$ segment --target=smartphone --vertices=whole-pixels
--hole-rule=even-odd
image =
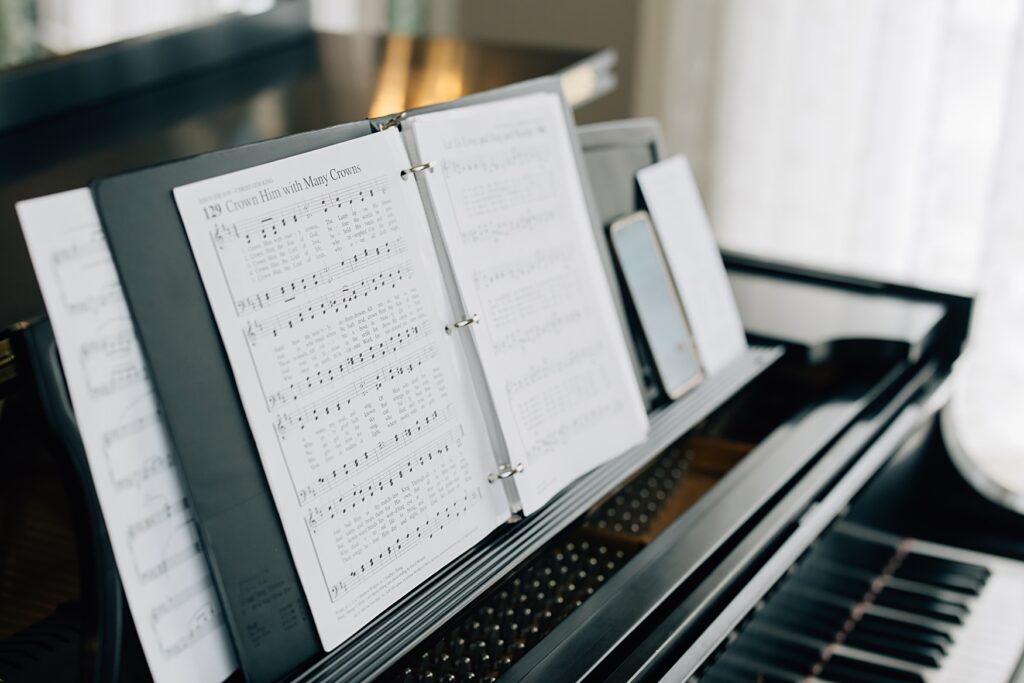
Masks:
[[[678,292],[664,257],[654,228],[646,211],[639,211],[615,221],[609,228],[610,241],[656,368],[659,380],[666,395],[672,399],[679,398],[703,379],[703,372]]]

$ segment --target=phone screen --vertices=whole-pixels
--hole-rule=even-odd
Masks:
[[[645,337],[650,348],[659,378],[667,395],[671,398],[677,398],[702,379],[702,371],[676,288],[666,265],[655,233],[646,212],[638,212],[615,222],[610,229],[611,240]]]

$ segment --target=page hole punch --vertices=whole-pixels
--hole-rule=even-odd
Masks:
[[[445,326],[445,332],[450,335],[455,331],[469,326],[478,323],[480,319],[479,315],[474,314],[449,324]]]
[[[520,462],[514,466],[509,464],[504,464],[500,465],[497,472],[488,474],[488,482],[493,484],[494,483],[501,480],[507,479],[523,472],[525,468],[524,464]]]
[[[403,169],[400,173],[402,179],[405,180],[409,175],[432,169],[436,165],[432,162],[428,162],[413,166],[407,169]]]

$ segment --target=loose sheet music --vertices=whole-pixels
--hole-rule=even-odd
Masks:
[[[621,453],[644,438],[648,424],[591,227],[561,102],[555,94],[540,94],[414,116],[405,124],[417,150],[416,161],[434,165],[423,174],[467,314],[479,314],[480,323],[471,327],[512,462],[526,467],[515,479],[526,513],[537,508],[583,472]]]
[[[17,209],[53,329],[77,423],[124,590],[152,676],[157,683],[223,681],[237,666],[184,490],[111,255],[102,232],[90,192],[85,188],[19,203]]]
[[[399,175],[410,164],[398,133],[392,130],[175,189],[175,195],[307,598],[324,647],[330,650],[483,537],[508,516],[508,503],[501,488],[487,484],[494,460],[471,380],[443,327],[451,315],[416,185]]]

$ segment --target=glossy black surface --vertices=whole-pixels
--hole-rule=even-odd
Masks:
[[[43,314],[43,307],[13,206],[19,200],[80,187],[97,178],[179,158],[343,123],[448,99],[555,72],[581,60],[587,53],[473,43],[453,38],[414,38],[403,36],[340,35],[290,32],[276,44],[269,40],[265,49],[230,59],[223,55],[220,65],[176,75],[175,79],[0,132],[0,327]],[[178,58],[177,52],[196,50],[195,44],[183,43],[149,51],[142,43],[132,55],[121,55],[121,62],[140,70],[165,68],[165,61]],[[76,69],[69,95],[80,99],[90,86],[102,90],[106,66],[97,71]],[[447,89],[436,87],[444,75]]]

